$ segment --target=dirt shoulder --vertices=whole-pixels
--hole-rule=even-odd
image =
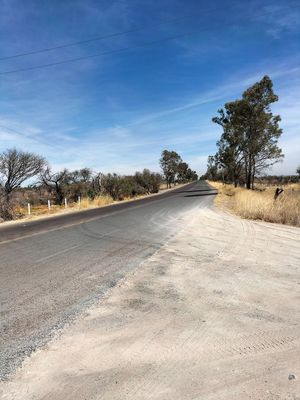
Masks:
[[[186,228],[110,292],[106,298],[64,331],[62,335],[28,359],[10,382],[2,383],[0,390],[0,399],[13,400],[136,399],[209,400],[300,399],[300,273],[299,228],[243,220],[207,207],[186,216]]]

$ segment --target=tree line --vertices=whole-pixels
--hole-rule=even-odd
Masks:
[[[177,182],[181,183],[189,181],[194,181],[198,179],[197,173],[191,169],[187,163],[183,161],[181,157],[177,152],[173,151],[163,150],[160,160],[160,165],[167,183],[168,188],[169,187]]]
[[[211,120],[221,126],[223,131],[220,139],[217,143],[217,151],[215,155],[209,156],[208,160],[207,171],[204,177],[209,179],[232,183],[236,186],[241,185],[245,186],[249,189],[254,187],[254,181],[255,177],[259,176],[272,165],[282,160],[284,156],[278,145],[278,140],[282,134],[282,130],[279,125],[281,119],[279,115],[273,115],[270,105],[278,101],[278,97],[273,90],[273,84],[271,80],[268,76],[264,76],[263,79],[248,88],[243,94],[241,99],[226,103],[223,109],[218,110],[218,115]]]
[[[188,182],[197,179],[197,175],[181,158],[176,152],[164,150],[160,160],[163,174],[145,169],[132,175],[121,175],[114,173],[105,174],[94,172],[88,167],[73,171],[66,169],[59,171],[53,171],[44,158],[36,154],[22,151],[13,148],[0,153],[0,219],[9,220],[16,218],[16,206],[20,200],[18,195],[25,190],[25,198],[35,204],[45,204],[49,198],[57,205],[62,205],[66,199],[72,202],[77,201],[79,197],[87,197],[93,200],[98,196],[104,195],[109,196],[114,200],[119,200],[158,192],[163,181],[167,182],[168,188],[172,184]],[[34,179],[34,183],[24,188],[25,182]]]

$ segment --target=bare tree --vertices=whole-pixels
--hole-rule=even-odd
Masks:
[[[62,204],[64,200],[65,190],[65,186],[69,184],[70,179],[70,175],[68,170],[66,169],[63,170],[55,173],[51,171],[52,170],[48,167],[42,171],[40,175],[42,184],[44,184],[50,191],[54,193],[55,197],[55,202],[60,205]]]
[[[4,219],[12,219],[13,215],[11,207],[11,196],[12,192],[21,186],[24,181],[39,174],[45,164],[45,160],[41,157],[33,153],[20,151],[21,150],[13,149],[9,149],[0,154],[0,174],[1,190],[3,194],[3,199],[1,203],[1,214]]]

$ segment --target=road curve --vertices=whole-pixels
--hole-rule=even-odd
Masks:
[[[205,182],[201,181],[170,192],[136,201],[31,222],[0,227],[0,311],[1,315],[0,336],[0,379],[4,379],[20,365],[23,359],[33,351],[47,342],[57,330],[61,328],[94,302],[101,298],[106,291],[155,252],[183,227],[182,219],[185,213],[191,212],[196,208],[209,207],[215,192]]]

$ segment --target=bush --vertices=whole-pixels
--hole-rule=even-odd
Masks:
[[[109,195],[115,200],[122,200],[126,198],[134,197],[140,195],[152,193],[158,193],[161,181],[161,177],[159,174],[153,173],[146,169],[142,173],[138,172],[133,176],[122,176],[115,174],[109,174],[103,177],[103,188],[105,192]]]

